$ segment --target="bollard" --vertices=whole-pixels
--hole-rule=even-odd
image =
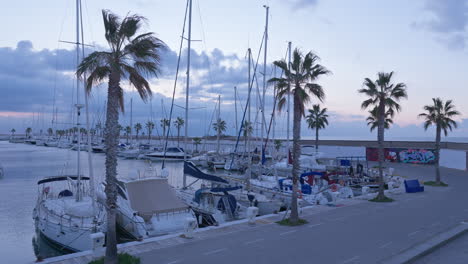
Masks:
[[[197,220],[194,218],[186,218],[185,222],[184,237],[187,238],[193,238],[193,231],[196,229],[197,225]]]
[[[105,241],[104,236],[105,238],[104,233],[100,232],[96,233],[92,233],[90,236],[90,237],[92,241],[92,245],[93,257],[96,259],[101,257],[104,256],[104,243]]]
[[[259,209],[256,207],[255,207],[252,206],[247,208],[247,215],[248,223],[251,225],[255,225],[255,218],[258,213]]]

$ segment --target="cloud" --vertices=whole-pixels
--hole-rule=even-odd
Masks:
[[[283,2],[285,2],[291,5],[293,9],[297,10],[299,9],[315,7],[318,3],[318,0],[287,0]]]
[[[419,21],[413,23],[414,27],[430,31],[436,35],[437,40],[445,44],[452,49],[461,49],[465,48],[467,39],[468,11],[468,0],[446,0],[442,1],[438,0],[426,0],[424,7],[424,17]]]

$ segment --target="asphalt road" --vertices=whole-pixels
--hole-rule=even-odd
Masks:
[[[284,227],[274,223],[252,227],[246,225],[244,229],[232,233],[224,234],[209,239],[163,248],[140,254],[143,263],[175,264],[180,263],[244,263],[324,263],[378,263],[406,249],[423,242],[431,237],[452,227],[468,218],[468,190],[468,173],[450,169],[443,169],[443,177],[450,187],[427,187],[424,193],[398,195],[394,197],[397,201],[392,203],[374,203],[366,201],[355,205],[342,207],[311,215],[304,214],[302,217],[308,220],[308,224],[298,227]],[[417,178],[425,180],[433,179],[433,168],[409,165],[396,165],[395,173],[410,178]]]

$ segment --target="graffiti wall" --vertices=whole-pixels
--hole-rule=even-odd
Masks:
[[[412,164],[434,164],[436,157],[436,153],[434,149],[416,149],[394,148],[385,148],[384,151],[385,160],[389,162],[414,163]],[[366,148],[366,154],[367,160],[372,161],[378,161],[378,148]]]

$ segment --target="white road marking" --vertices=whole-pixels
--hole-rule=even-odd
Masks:
[[[258,239],[246,242],[243,244],[247,245],[263,241],[265,240],[262,238],[260,238]]]
[[[285,232],[278,234],[281,236],[291,234],[297,232],[297,230],[292,230],[290,231]]]
[[[177,260],[169,262],[166,264],[174,264],[179,263],[183,260]]]
[[[388,242],[378,247],[381,248],[385,248],[392,244],[391,240],[390,242]]]
[[[408,233],[408,237],[412,236],[422,231],[423,230],[418,230],[413,232],[409,234]]]
[[[344,264],[352,262],[354,262],[354,261],[359,259],[361,257],[357,256],[355,256],[342,262],[340,263]]]
[[[309,225],[308,227],[310,227],[310,228],[322,225],[322,223],[318,223],[318,224]]]
[[[225,251],[228,249],[226,248],[222,248],[220,249],[215,250],[211,251],[209,251],[202,254],[206,255],[210,255],[215,254],[220,252]]]

